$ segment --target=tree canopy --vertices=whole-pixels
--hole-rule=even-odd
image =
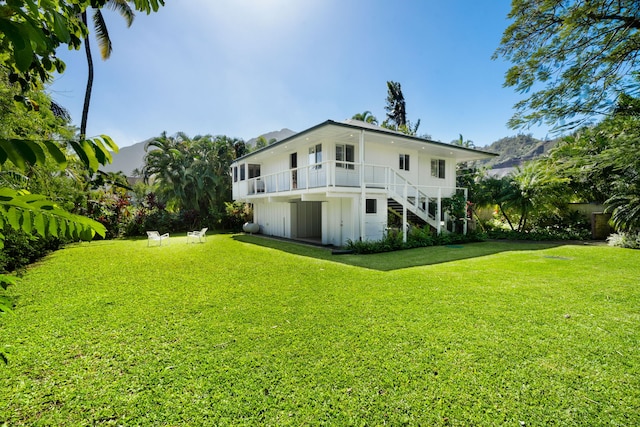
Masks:
[[[529,125],[544,123],[565,129],[574,128],[595,116],[608,113],[614,108],[618,97],[623,91],[636,97],[640,90],[640,4],[637,0],[595,1],[557,0],[513,0],[511,10],[508,16],[513,21],[504,32],[500,45],[494,54],[494,58],[502,57],[513,64],[506,74],[504,85],[529,96],[515,105],[516,112],[509,122],[510,127],[519,128]]]
[[[387,118],[382,122],[382,127],[389,129],[398,131],[406,134],[415,136],[420,123],[420,118],[413,127],[411,123],[407,118],[406,111],[406,103],[402,91],[400,82],[387,81],[387,86],[388,92],[386,100],[385,110],[387,111]]]

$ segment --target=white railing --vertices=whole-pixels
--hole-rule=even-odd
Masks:
[[[350,187],[357,188],[361,186],[360,165],[352,162],[336,161],[325,161],[321,163],[297,168],[253,178],[247,180],[247,195],[261,195],[300,191],[319,188]],[[466,188],[415,185],[406,180],[403,176],[391,167],[378,165],[364,164],[363,169],[363,177],[364,187],[370,189],[382,189],[386,191],[389,197],[393,198],[404,207],[440,231],[442,224],[441,203],[443,198],[451,197],[458,191],[464,191],[465,199],[467,195]]]
[[[360,166],[354,162],[332,161],[326,161],[321,163],[292,169],[249,179],[247,182],[247,195],[269,194],[326,187],[360,187]]]

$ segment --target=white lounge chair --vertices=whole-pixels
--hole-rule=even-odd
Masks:
[[[206,233],[208,229],[209,228],[202,228],[201,230],[197,231],[195,231],[187,232],[187,242],[188,244],[192,238],[195,243],[195,241],[196,237],[200,243],[201,242],[206,241]]]
[[[148,239],[148,247],[152,241],[158,241],[160,246],[162,245],[162,241],[167,238],[167,245],[169,242],[169,233],[162,234],[162,235],[157,231],[147,231]]]

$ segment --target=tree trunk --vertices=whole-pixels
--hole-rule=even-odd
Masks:
[[[86,132],[87,122],[94,75],[94,69],[92,57],[89,40],[89,34],[85,38],[84,42],[88,68],[88,75],[81,121],[80,130],[80,139],[83,140],[86,138]],[[87,15],[86,10],[81,13],[81,18],[84,25],[87,26]]]
[[[500,211],[504,217],[507,221],[512,231],[516,231],[515,230],[513,226],[512,223],[504,210],[502,206],[502,204],[498,204]]]

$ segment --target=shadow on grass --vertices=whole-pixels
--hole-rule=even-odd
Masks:
[[[256,235],[236,235],[232,238],[237,241],[269,248],[297,255],[327,260],[348,265],[381,271],[389,271],[413,267],[430,265],[485,256],[508,251],[539,250],[562,246],[568,243],[548,242],[531,242],[493,241],[409,249],[391,252],[364,255],[350,254],[334,255],[330,249],[287,240],[278,239]]]

